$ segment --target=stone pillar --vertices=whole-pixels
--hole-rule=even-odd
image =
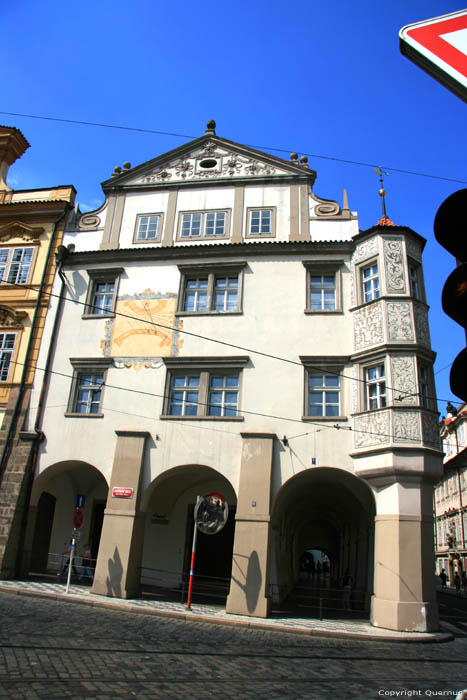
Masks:
[[[92,593],[120,598],[137,597],[140,589],[140,568],[142,554],[144,531],[144,513],[140,512],[139,507],[141,497],[140,487],[145,441],[149,434],[145,431],[130,431],[116,430],[117,440],[110,486],[104,518]],[[114,488],[133,489],[131,498],[115,497]]]
[[[239,491],[237,505],[235,534],[233,554],[231,585],[226,607],[228,613],[260,617],[267,617],[270,611],[269,584],[269,552],[271,481],[273,450],[275,434],[247,432],[249,433],[242,433],[243,443]]]
[[[371,607],[371,621],[374,626],[401,631],[434,631],[439,629],[438,611],[435,588],[432,495],[432,484],[419,477],[398,477],[387,481],[376,491],[377,513],[375,520],[375,567],[374,590]]]

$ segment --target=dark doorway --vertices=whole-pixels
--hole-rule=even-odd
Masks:
[[[230,579],[231,573],[235,526],[235,507],[230,507],[228,519],[223,529],[215,535],[209,535],[203,534],[198,531],[197,538],[195,566],[195,576],[200,577],[224,579]],[[189,572],[191,555],[194,525],[193,515],[195,506],[191,504],[188,508],[185,566],[185,571]]]
[[[91,547],[92,559],[96,561],[98,553],[103,523],[105,509],[106,505],[106,501],[94,501],[89,535],[89,543]]]
[[[32,548],[31,563],[31,571],[36,572],[45,572],[47,568],[50,539],[51,535],[55,509],[56,499],[52,494],[44,491],[41,495],[38,504],[36,522]]]

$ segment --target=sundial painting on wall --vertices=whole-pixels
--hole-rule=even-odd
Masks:
[[[177,298],[175,294],[160,295],[146,289],[142,294],[122,297],[117,300],[115,317],[106,329],[105,354],[117,358],[156,358],[176,355],[180,344],[178,331],[181,327],[181,322],[176,319],[175,315]]]

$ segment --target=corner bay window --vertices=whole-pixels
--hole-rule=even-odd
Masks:
[[[241,372],[248,359],[247,357],[219,358],[168,358],[164,361],[168,368],[167,386],[164,410],[165,417],[205,418],[239,418],[239,401],[241,382]]]
[[[237,266],[225,268],[219,265],[213,271],[202,268],[186,268],[180,265],[180,270],[182,274],[178,311],[190,313],[228,313],[241,311],[241,294],[242,272],[240,268],[243,264]]]
[[[384,364],[379,364],[365,369],[366,404],[366,408],[369,410],[373,410],[385,407],[386,405],[386,392],[385,369]]]
[[[362,299],[364,303],[372,301],[380,297],[379,274],[378,269],[378,265],[376,262],[361,269],[362,291]]]

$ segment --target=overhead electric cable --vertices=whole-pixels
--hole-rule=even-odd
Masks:
[[[105,128],[137,132],[168,136],[193,140],[200,137],[191,135],[128,126],[86,121],[52,117],[37,115],[0,111],[0,114],[19,117],[34,119]],[[313,158],[328,160],[347,164],[373,168],[378,167],[398,173],[462,184],[467,184],[464,180],[403,169],[385,165],[381,165],[381,163],[372,163],[340,158],[333,156],[303,152],[303,155]],[[266,146],[260,146],[252,144],[244,144],[250,147],[260,150],[274,151],[288,154],[297,149],[289,149]]]
[[[305,367],[317,371],[359,382],[367,386],[366,380],[359,377],[352,377],[341,372],[337,372],[325,367],[321,367],[307,363],[305,364],[292,359],[250,348],[207,336],[183,329],[123,313],[115,310],[111,313],[118,316],[175,332],[180,333],[235,349],[294,365],[302,368]],[[419,392],[414,393],[391,387],[386,384],[386,389],[400,394],[394,400],[401,401],[405,398],[409,398],[415,396],[420,396]],[[447,399],[441,399],[431,396],[425,397],[434,401],[439,401],[455,403],[460,405],[464,402]],[[84,302],[70,298],[64,297],[64,301],[68,301],[85,307],[89,307],[89,303]],[[31,285],[8,282],[12,285],[35,290],[36,285]],[[43,292],[44,296],[60,298],[60,295],[52,292]],[[97,307],[95,304],[94,307],[104,310],[104,307]],[[7,281],[2,279],[0,284]]]

